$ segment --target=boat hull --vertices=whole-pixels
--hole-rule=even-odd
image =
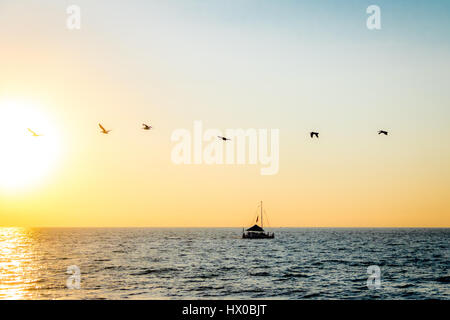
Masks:
[[[273,239],[274,237],[274,233],[256,232],[247,232],[242,234],[242,238],[245,239]]]

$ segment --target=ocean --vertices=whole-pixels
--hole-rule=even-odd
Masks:
[[[450,299],[449,251],[450,229],[434,229],[292,228],[266,229],[275,233],[275,239],[241,240],[242,229],[236,228],[54,228],[24,229],[20,228],[0,228],[0,299],[295,299]],[[379,270],[379,274],[369,274],[368,270]]]

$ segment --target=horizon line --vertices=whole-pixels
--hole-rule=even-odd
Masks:
[[[218,226],[0,226],[0,228],[19,228],[52,229],[71,229],[69,228],[78,229],[185,229],[189,228],[194,229],[244,229],[248,227]],[[450,226],[406,226],[402,227],[384,226],[376,226],[372,227],[362,226],[338,226],[340,227],[332,226],[278,226],[276,227],[265,227],[268,229],[337,229],[449,229]]]

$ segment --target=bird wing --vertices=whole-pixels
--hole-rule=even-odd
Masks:
[[[311,139],[312,137],[313,139],[314,134],[312,131],[310,134]]]
[[[103,130],[102,131],[106,132],[105,128],[100,124],[99,123],[99,127]]]
[[[28,131],[34,135],[37,135],[34,131],[29,128],[28,127]]]

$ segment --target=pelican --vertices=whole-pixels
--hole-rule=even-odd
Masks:
[[[110,130],[106,130],[100,123],[99,126],[101,129],[103,134],[107,134],[112,131]]]
[[[379,130],[378,132],[379,136],[381,134],[388,135],[388,132],[383,130]]]
[[[314,136],[318,138],[319,138],[319,133],[317,132],[310,132],[310,137],[313,138]]]
[[[144,130],[148,130],[152,129],[152,126],[150,126],[146,124],[142,124],[143,126],[142,130],[143,129]]]
[[[224,141],[231,140],[231,139],[225,137],[219,136],[218,137],[218,138]]]
[[[42,136],[37,134],[35,132],[29,128],[28,129],[28,130],[31,134],[32,132],[33,137],[37,137]]]

